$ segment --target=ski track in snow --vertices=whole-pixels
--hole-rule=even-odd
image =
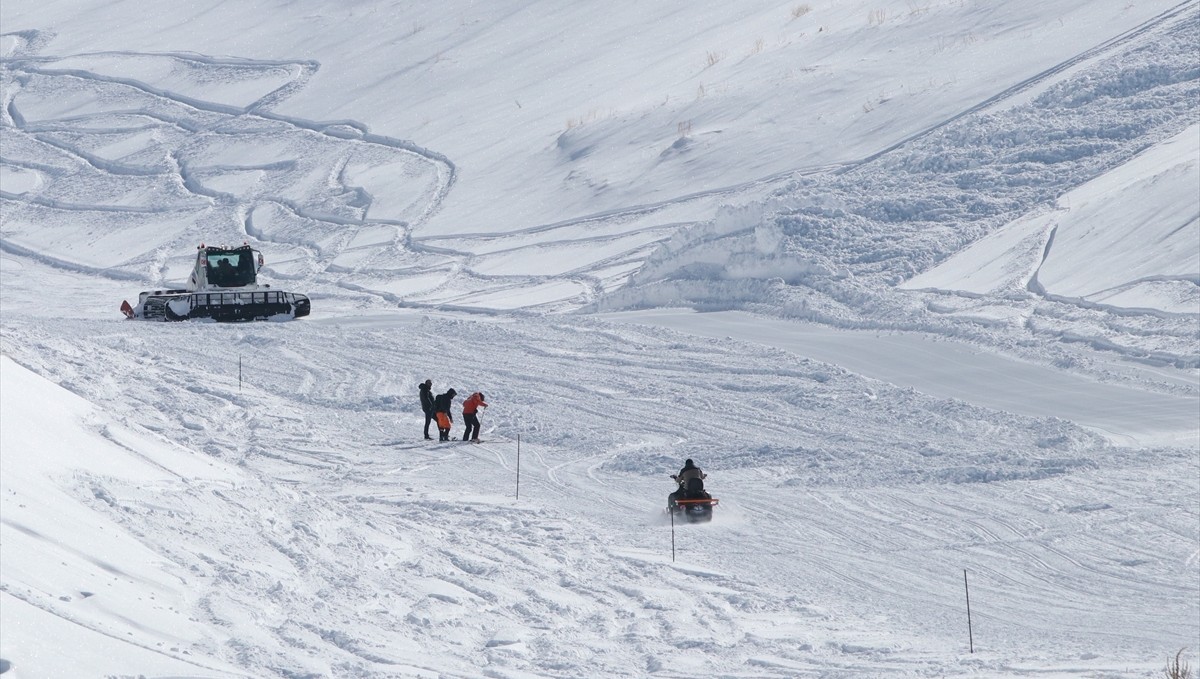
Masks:
[[[531,665],[563,675],[597,670],[574,662],[588,657],[606,673],[627,675],[646,658],[683,650],[728,668],[757,657],[758,676],[867,671],[886,676],[920,676],[940,666],[935,649],[958,632],[960,568],[971,570],[981,643],[996,653],[1052,654],[1064,638],[1105,626],[1107,601],[1121,602],[1125,624],[1111,638],[1122,647],[1154,643],[1160,627],[1183,625],[1173,567],[1156,554],[1177,552],[1195,536],[1186,514],[1148,524],[1139,518],[1156,482],[1136,468],[1177,469],[1181,481],[1198,471],[1185,452],[1113,450],[1069,425],[958,407],[808,362],[780,370],[782,352],[719,341],[681,345],[671,331],[597,323],[574,327],[532,319],[522,324],[427,319],[348,336],[327,322],[233,326],[71,321],[83,343],[46,335],[39,322],[5,323],[5,346],[42,346],[17,357],[92,401],[113,403],[113,416],[254,472],[255,486],[219,490],[222,518],[190,513],[195,499],[91,479],[90,504],[191,569],[210,623],[257,650],[235,660],[244,667],[287,666],[292,647],[331,646],[369,666],[396,668],[413,642],[436,655],[461,658],[434,629],[455,629],[498,667]],[[423,364],[467,365],[476,352],[505,358],[434,386],[490,385],[484,444],[420,442],[414,391]],[[670,534],[661,514],[671,466],[686,454],[711,464],[710,489],[723,501],[713,525],[676,527],[677,561],[670,561]],[[1025,611],[1052,600],[1078,609],[1073,623],[1032,624]],[[291,612],[288,620],[245,629],[239,622],[264,598]],[[344,638],[333,630],[353,628],[361,610],[373,611],[378,631],[368,638]],[[880,644],[864,641],[861,631],[874,619],[903,632]],[[778,618],[796,621],[787,647],[772,641]],[[520,501],[515,499],[516,433],[522,433]],[[364,565],[349,581],[339,564],[350,552]],[[110,373],[95,374],[87,355],[111,356]],[[854,403],[870,391],[876,399],[867,411],[830,405]],[[757,441],[756,450],[712,445],[712,441]],[[111,375],[140,372],[149,377],[120,385]],[[553,630],[564,623],[582,631],[565,640]],[[679,436],[664,436],[659,419],[679,425]],[[450,334],[466,341],[439,346],[434,339]],[[515,630],[516,639],[495,642],[498,630]],[[239,388],[235,354],[242,357],[245,380]],[[470,664],[441,669],[471,677]],[[245,545],[270,545],[270,550],[244,554]],[[929,483],[950,483],[930,498]],[[737,537],[753,525],[753,542]]]
[[[115,52],[82,54],[59,58],[27,56],[5,59],[8,96],[4,123],[10,138],[3,164],[45,176],[51,189],[33,197],[0,191],[20,212],[44,210],[62,220],[98,222],[92,245],[130,231],[130,218],[141,214],[161,228],[163,218],[180,226],[166,239],[157,235],[154,261],[163,253],[185,251],[197,241],[253,241],[274,244],[275,257],[288,260],[272,272],[280,278],[378,296],[397,305],[456,307],[462,277],[502,290],[542,281],[530,276],[471,274],[470,265],[475,250],[487,250],[494,236],[456,236],[452,247],[437,244],[438,238],[411,240],[408,235],[434,212],[454,184],[455,165],[444,156],[409,142],[370,133],[356,121],[321,123],[272,114],[269,108],[296,90],[320,67],[317,63],[227,59],[191,54],[144,54]],[[294,72],[288,81],[245,106],[209,102],[130,78],[103,75],[83,68],[55,67],[60,60],[84,65],[100,59],[161,60],[180,63],[192,70],[235,68],[240,79],[264,78],[282,68]],[[369,218],[375,200],[369,191],[343,183],[301,191],[311,197],[305,204],[291,197],[312,167],[324,165],[339,176],[350,160],[383,168],[407,154],[432,167],[437,182],[398,218]],[[580,271],[565,271],[565,279],[579,284],[585,302],[613,283],[607,269],[629,270],[665,237],[655,233],[678,227],[654,225],[624,236],[634,241]],[[431,301],[405,302],[401,297],[371,286],[375,277],[395,275],[397,261],[408,268],[436,269],[430,258],[451,258],[441,282],[422,291]],[[27,111],[26,100],[78,90],[96,99],[128,101],[128,106],[105,106],[110,110],[44,119]],[[294,139],[295,153],[276,154],[257,165],[234,165],[204,160],[221,154],[223,145],[251,143],[264,134]],[[141,276],[160,286],[165,272],[161,266],[146,268],[147,253],[126,260],[88,263],[43,257],[42,261],[73,270],[125,279]],[[86,195],[87,185],[106,196],[132,181],[159,194],[149,205],[113,204],[52,197],[69,187],[72,196]],[[562,224],[568,233],[558,240],[542,238],[534,251],[561,247],[584,248],[622,239],[622,234],[579,237],[577,227],[595,217]],[[158,144],[118,159],[109,159],[89,149],[108,139],[153,134]],[[25,256],[54,243],[52,233],[18,234],[5,240],[6,251]],[[396,230],[388,246],[358,257],[355,239],[372,226]],[[230,191],[211,187],[247,174],[278,175],[268,190]],[[58,151],[59,164],[37,162],[49,150]],[[640,218],[656,210],[640,207],[632,212]],[[90,256],[81,248],[71,248],[78,257]],[[354,264],[338,264],[342,253]],[[533,235],[554,226],[527,230]],[[186,218],[199,210],[202,220]],[[165,158],[146,151],[165,152]]]
[[[300,87],[318,68],[317,63],[234,60],[187,54],[94,53],[62,58],[28,57],[6,59],[6,145],[4,164],[48,175],[50,189],[33,198],[4,193],[3,198],[29,210],[46,209],[69,221],[99,222],[95,242],[120,236],[132,215],[182,223],[183,228],[158,242],[158,251],[181,251],[204,239],[250,240],[280,245],[279,251],[298,250],[301,271],[322,269],[315,257],[336,261],[338,253],[354,249],[353,240],[363,228],[384,227],[395,231],[390,247],[372,256],[376,260],[405,256],[406,231],[435,211],[454,182],[454,166],[448,159],[412,143],[367,132],[360,124],[344,122],[320,123],[270,114],[269,107]],[[102,75],[82,68],[55,68],[59,61],[86,63],[103,60],[167,60],[175,70],[196,71],[234,69],[241,80],[265,79],[282,68],[292,72],[286,82],[244,107],[208,102],[133,79]],[[374,219],[368,216],[374,200],[360,188],[347,184],[343,176],[348,162],[383,168],[396,165],[406,173],[430,175],[427,191],[397,218]],[[97,110],[69,116],[49,114],[45,119],[25,109],[54,105],[47,101],[51,93],[59,97],[75,95],[101,103]],[[265,160],[259,165],[232,165],[218,161],[227,146],[264,143]],[[132,177],[137,190],[158,193],[145,204],[85,202],[74,196],[119,194]],[[276,176],[263,188],[236,186],[239,175]],[[9,239],[9,252],[22,252],[10,243],[18,239],[42,247],[53,234],[33,234]],[[324,167],[330,178],[325,186],[305,186],[306,175]],[[145,254],[125,262],[100,262],[99,269],[142,264]],[[199,212],[207,214],[192,226],[172,214]],[[108,159],[100,152],[113,146],[129,153]],[[32,162],[56,150],[55,164]],[[292,152],[272,153],[272,146],[292,145]],[[209,187],[233,181],[233,191]],[[53,197],[66,190],[74,197],[68,200]],[[127,223],[104,218],[109,212]]]
[[[96,213],[113,212],[124,218],[141,213],[153,220],[169,212],[192,213],[199,207],[186,196],[203,199],[204,220],[168,219],[180,225],[169,241],[158,238],[156,253],[185,251],[198,240],[252,240],[275,244],[288,264],[272,268],[278,277],[314,288],[374,296],[390,306],[476,310],[488,309],[488,296],[561,281],[576,292],[530,307],[555,310],[589,304],[619,286],[673,234],[705,219],[718,204],[733,197],[763,196],[803,177],[843,174],[869,165],[960,120],[996,108],[1081,66],[1152,35],[1185,16],[1192,3],[1184,2],[1141,24],[863,159],[831,166],[795,169],[746,183],[499,234],[485,232],[413,237],[408,235],[435,211],[454,185],[455,167],[450,159],[414,143],[371,133],[355,121],[316,122],[276,115],[269,109],[302,87],[320,67],[318,63],[221,58],[197,54],[110,52],[53,57],[24,54],[4,60],[11,86],[3,124],[29,136],[30,142],[58,149],[89,174],[100,173],[101,189],[108,193],[121,176],[144,177],[159,185],[162,199],[148,206],[69,202],[44,196],[2,195],[23,205],[100,221],[104,230],[128,230]],[[437,183],[398,218],[368,218],[375,200],[370,191],[340,181],[307,194],[324,194],[318,204],[303,204],[287,196],[298,188],[288,177],[313,164],[302,159],[312,156],[335,177],[351,158],[366,156],[366,162],[387,163],[388,152],[415,157],[434,168]],[[208,101],[130,78],[105,75],[80,67],[55,67],[59,61],[82,65],[101,60],[168,60],[192,71],[213,70],[217,77],[268,80],[282,68],[289,72],[285,81],[244,106]],[[42,121],[23,113],[18,99],[48,88],[91,90],[97,98],[131,100],[126,109]],[[193,156],[220,153],[220,146],[254,134],[276,122],[285,136],[299,137],[297,152],[253,166],[200,163]],[[87,148],[107,138],[177,127],[191,134],[160,144],[171,156],[167,168],[157,158],[148,166],[101,157]],[[602,253],[586,265],[549,276],[521,275],[520,260],[586,248]],[[250,171],[283,175],[269,191],[228,192],[207,187],[210,182]],[[437,269],[433,258],[449,258],[439,281],[394,293],[383,279],[409,268]],[[164,271],[145,268],[145,254],[120,262],[98,262],[90,268],[118,276],[141,275],[161,285]],[[354,242],[370,227],[394,230],[387,247],[365,251]],[[8,238],[8,251],[21,254],[48,245],[44,235]],[[78,193],[81,172],[54,166],[51,178]],[[2,159],[8,165],[36,171],[31,160],[19,158],[23,140]],[[195,142],[198,131],[215,140]],[[104,126],[106,117],[123,121]],[[520,242],[537,235],[535,244]],[[89,256],[78,247],[75,256]]]

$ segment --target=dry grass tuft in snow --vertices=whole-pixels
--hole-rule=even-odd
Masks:
[[[1182,655],[1185,649],[1181,649],[1176,654],[1173,660],[1169,661],[1164,671],[1165,676],[1169,679],[1191,679],[1193,675],[1190,667],[1187,662],[1182,660]]]

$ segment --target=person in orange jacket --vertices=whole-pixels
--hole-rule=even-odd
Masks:
[[[468,441],[479,442],[480,424],[477,413],[479,407],[487,408],[488,406],[484,399],[484,394],[480,392],[474,392],[463,403],[463,416],[465,427],[463,441]]]

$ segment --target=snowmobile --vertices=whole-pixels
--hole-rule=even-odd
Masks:
[[[217,321],[245,321],[275,318],[296,318],[309,315],[311,308],[310,299],[302,294],[272,290],[269,285],[257,283],[257,275],[264,263],[262,253],[245,244],[237,247],[215,247],[199,245],[193,270],[185,289],[142,291],[136,307],[123,300],[121,310],[128,319],[171,321],[208,318]]]
[[[690,522],[707,522],[712,520],[713,508],[719,503],[718,499],[712,497],[704,488],[704,481],[699,478],[691,478],[675,492],[668,496],[668,511],[675,516]],[[672,479],[678,480],[677,475],[671,475]]]

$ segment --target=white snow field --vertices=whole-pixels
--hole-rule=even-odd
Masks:
[[[1162,677],[1169,658],[1200,662],[1200,1],[1103,0],[736,2],[392,2],[5,0],[0,10],[0,677],[22,679],[94,677],[199,678],[953,677],[1100,678]],[[186,278],[197,245],[247,242],[266,255],[265,282],[312,297],[313,315],[295,321],[236,324],[126,322],[119,303]],[[424,441],[416,385],[429,377],[436,392],[486,393],[482,443]],[[692,457],[720,502],[710,524],[673,524],[664,510],[672,474]]]

